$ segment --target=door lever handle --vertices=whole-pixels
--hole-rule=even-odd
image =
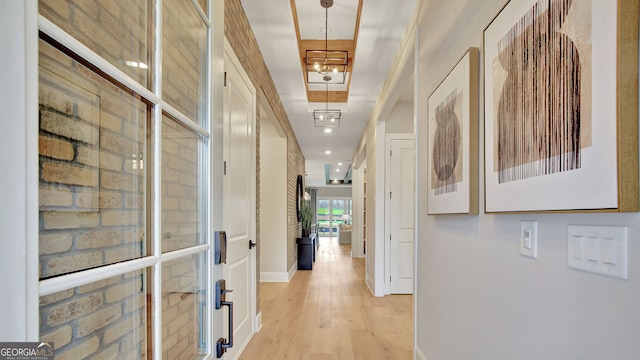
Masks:
[[[249,240],[249,249],[253,249],[252,248],[257,246],[257,243],[252,241],[253,240]]]

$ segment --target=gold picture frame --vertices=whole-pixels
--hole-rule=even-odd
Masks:
[[[599,1],[595,0],[510,0],[484,31],[485,159],[485,209],[486,213],[571,211],[576,212],[635,212],[640,210],[638,176],[638,0]]]
[[[428,98],[428,146],[427,209],[428,215],[447,214],[460,214],[477,215],[479,210],[478,189],[478,162],[479,54],[478,48],[471,47]]]

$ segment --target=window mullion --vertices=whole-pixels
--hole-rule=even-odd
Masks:
[[[86,270],[40,281],[39,284],[39,296],[44,296],[68,289],[77,287],[131,272],[149,267],[158,262],[158,257],[154,256],[150,256],[142,258]]]
[[[210,133],[202,127],[192,120],[187,117],[179,111],[170,105],[163,101],[162,104],[163,111],[169,115],[175,120],[179,123],[192,130],[196,133],[207,138],[210,138]]]
[[[153,360],[162,360],[163,347],[162,340],[162,267],[163,261],[160,257],[162,253],[162,172],[162,122],[163,104],[161,100],[154,108],[153,115],[153,152],[156,165],[153,169],[152,201],[153,217],[152,243],[154,255],[158,257],[159,261],[153,269],[153,279],[152,298],[154,319],[148,323],[152,328]],[[162,100],[162,48],[163,0],[156,0],[155,5],[155,16],[154,67],[152,79],[155,96]]]

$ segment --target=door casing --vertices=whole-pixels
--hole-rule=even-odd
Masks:
[[[227,263],[224,267],[224,277],[227,284],[227,288],[236,291],[227,295],[228,299],[235,302],[234,313],[234,347],[228,350],[226,356],[232,359],[237,358],[257,330],[256,303],[256,251],[248,249],[249,240],[256,241],[256,112],[256,91],[229,43],[225,40],[225,62],[226,82],[224,104],[224,159],[227,173],[223,182],[224,192],[223,201],[224,213],[223,220],[228,239],[227,254]],[[234,103],[229,94],[237,87],[248,99],[248,118],[244,119],[249,123],[247,127],[229,128],[235,121],[231,121],[231,114],[227,114],[228,106]],[[242,208],[238,202],[241,200],[232,195],[232,191],[241,181],[247,181],[243,200],[248,201],[243,211],[236,211]],[[233,131],[244,132],[246,144],[240,144],[230,138]],[[247,163],[233,163],[235,156],[234,152],[246,156]],[[241,290],[238,276],[244,277],[247,282]],[[235,233],[236,225],[244,226],[243,232]],[[248,221],[243,224],[236,223],[238,217],[242,217]],[[243,294],[247,295],[243,300],[238,297]],[[240,330],[245,331],[240,338]],[[237,174],[239,178],[232,179]]]
[[[394,140],[410,140],[415,141],[413,134],[387,134],[385,144],[385,165],[384,198],[384,254],[384,294],[391,294],[391,283],[390,279],[392,262],[391,259],[391,241],[389,241],[390,231],[391,227],[390,220],[391,207],[390,206],[389,195],[391,183],[391,155],[390,157],[391,143]],[[415,181],[414,183],[414,194],[415,192]],[[414,152],[415,150],[415,142],[414,144]],[[413,250],[415,252],[415,245]],[[415,178],[415,173],[413,175]]]

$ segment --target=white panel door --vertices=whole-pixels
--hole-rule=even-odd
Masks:
[[[255,105],[256,101],[255,88],[247,79],[234,54],[226,47],[225,68],[227,76],[224,98],[224,148],[225,174],[223,183],[224,189],[224,228],[227,233],[228,244],[227,251],[227,261],[224,267],[224,276],[227,288],[234,292],[227,294],[227,300],[234,302],[234,343],[232,348],[227,351],[225,358],[235,360],[254,334],[253,322],[255,315],[255,250],[249,249],[249,242],[255,240],[255,181],[256,177],[255,162]]]
[[[414,140],[393,139],[391,143],[390,176],[390,226],[391,244],[390,249],[391,267],[391,294],[413,294],[414,242],[414,212],[415,190],[414,183],[415,179]]]

